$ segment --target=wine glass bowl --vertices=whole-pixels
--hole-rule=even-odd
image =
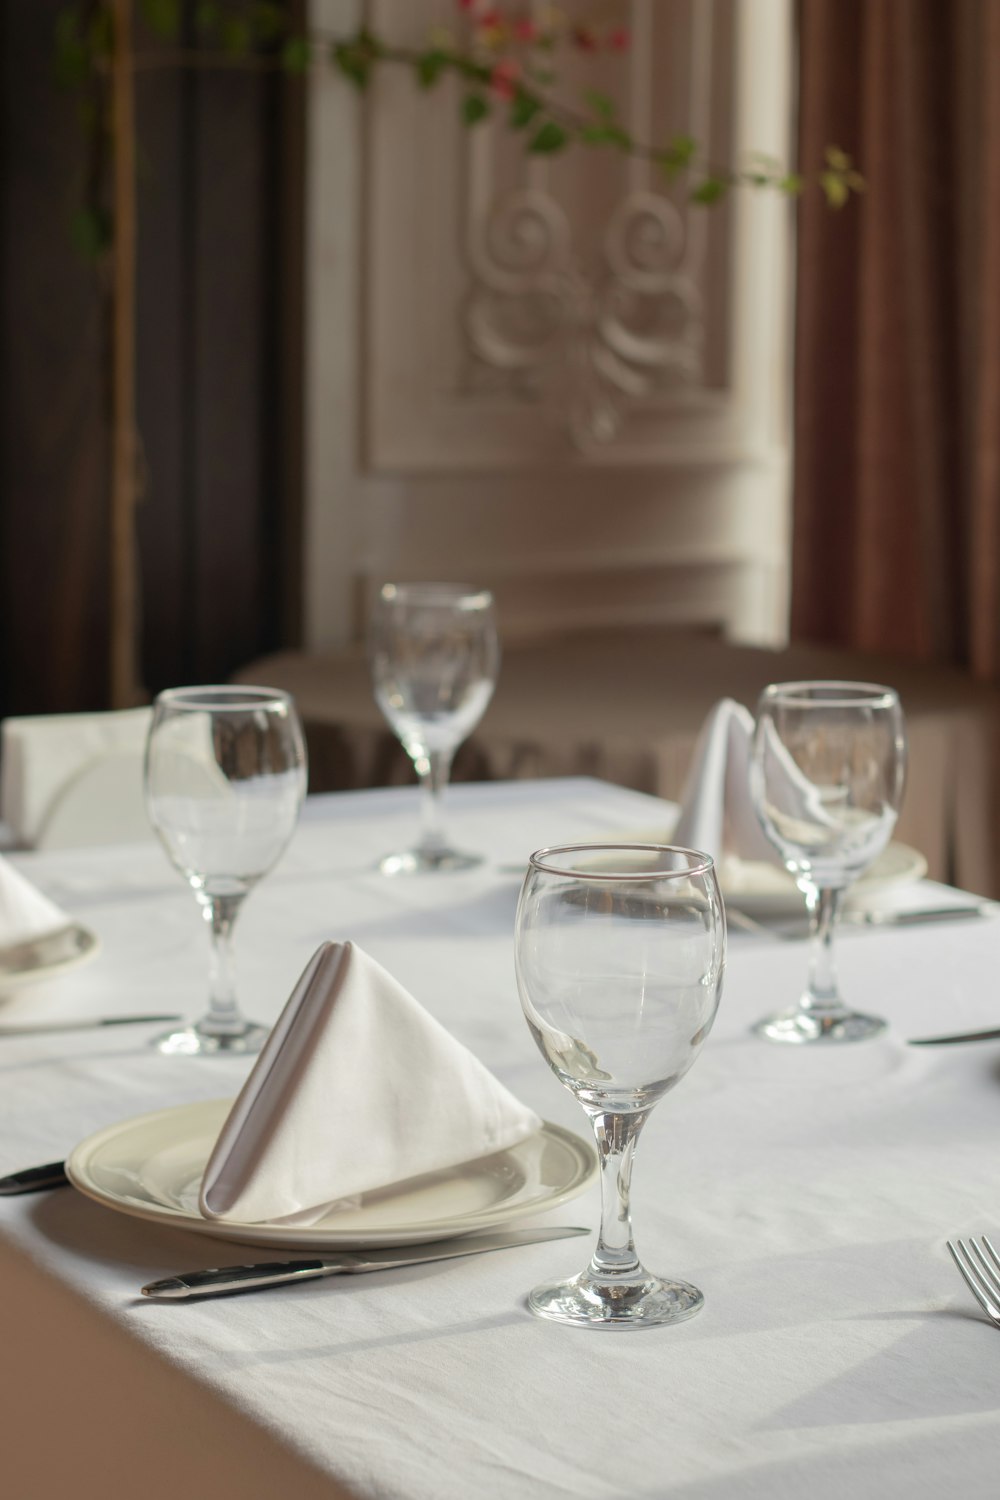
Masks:
[[[493,601],[487,590],[472,590],[459,584],[405,584],[385,584],[378,595],[369,626],[369,653],[376,701],[413,763],[423,790],[424,832],[414,848],[382,858],[380,869],[387,874],[462,870],[481,863],[481,857],[455,849],[445,835],[440,805],[455,751],[478,724],[492,696],[499,663],[499,649]]]
[[[246,896],[277,862],[295,830],[306,785],[306,750],[294,705],[286,692],[256,687],[209,686],[166,690],[156,698],[146,747],[145,794],[150,821],[172,863],[188,882],[208,927],[211,941],[210,1008],[200,1021],[153,1039],[160,1051],[182,1053],[227,1052],[252,1053],[260,1049],[269,1029],[246,1019],[237,1005],[231,946],[233,924]]]
[[[840,997],[833,957],[833,934],[844,894],[887,846],[895,825],[905,780],[906,746],[903,713],[895,690],[878,684],[819,681],[769,685],[760,698],[750,766],[750,793],[762,828],[804,894],[811,921],[812,953],[808,986],[796,1007],[760,1021],[753,1030],[768,1040],[797,1043],[858,1041],[877,1035],[886,1027],[882,1019],[851,1011]]]
[[[546,849],[532,855],[521,893],[516,921],[516,975],[522,1009],[540,1052],[561,1083],[576,1097],[593,1124],[602,1166],[602,1226],[590,1265],[577,1277],[535,1288],[528,1304],[538,1315],[585,1326],[653,1326],[690,1317],[702,1304],[702,1294],[688,1283],[651,1275],[638,1260],[632,1237],[629,1200],[632,1161],[640,1131],[653,1107],[688,1072],[708,1034],[717,1011],[725,962],[725,917],[711,858],[696,851],[653,845],[578,845]]]

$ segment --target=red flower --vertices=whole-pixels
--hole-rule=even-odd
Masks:
[[[628,50],[630,43],[630,33],[628,27],[620,27],[610,33],[607,40],[607,45],[610,50],[619,51],[623,51]]]
[[[538,34],[538,29],[534,21],[529,18],[522,18],[514,22],[513,28],[516,38],[523,42],[530,43],[534,41]]]
[[[511,59],[504,59],[493,68],[490,78],[490,85],[493,92],[500,98],[508,101],[514,98],[516,91],[518,68],[517,64]]]
[[[572,32],[573,43],[582,50],[590,52],[597,50],[597,39],[591,28],[583,26],[575,26]]]

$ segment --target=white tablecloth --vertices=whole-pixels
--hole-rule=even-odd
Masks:
[[[1000,1334],[982,1320],[946,1256],[946,1236],[1000,1229],[1000,1045],[908,1049],[905,1037],[1000,1023],[996,978],[1000,926],[991,918],[900,930],[845,932],[840,943],[843,986],[853,1001],[890,1018],[887,1039],[840,1051],[780,1050],[749,1037],[749,1022],[798,994],[806,958],[803,944],[734,934],[720,1018],[697,1066],[655,1112],[641,1143],[632,1194],[638,1246],[649,1267],[692,1279],[706,1293],[703,1313],[677,1328],[600,1335],[534,1320],[523,1301],[533,1282],[581,1267],[588,1241],[565,1241],[425,1268],[184,1306],[139,1302],[140,1284],[171,1271],[253,1258],[256,1253],[130,1220],[69,1191],[0,1201],[0,1307],[21,1341],[0,1350],[1,1471],[17,1475],[11,1497],[47,1500],[69,1466],[77,1495],[150,1494],[173,1460],[139,1397],[162,1381],[177,1451],[204,1452],[204,1495],[255,1494],[244,1473],[278,1454],[297,1498],[336,1492],[336,1480],[361,1497],[449,1500],[472,1497],[824,1497],[995,1495],[1000,1398]],[[403,843],[415,824],[415,797],[401,790],[316,799],[282,865],[249,899],[237,935],[242,991],[250,1013],[273,1019],[309,954],[323,938],[352,938],[369,950],[522,1098],[547,1118],[586,1133],[585,1117],[541,1062],[519,1011],[512,971],[512,923],[519,881],[496,868],[551,840],[592,837],[662,819],[663,803],[589,781],[455,787],[450,800],[455,836],[493,862],[464,876],[385,880],[372,873],[373,857]],[[52,897],[99,932],[104,950],[93,964],[0,1001],[0,1018],[201,1008],[207,952],[192,898],[156,847],[26,856],[21,865]],[[248,1063],[161,1057],[143,1050],[140,1032],[127,1030],[0,1042],[0,1173],[56,1157],[103,1124],[170,1104],[234,1093]],[[550,1220],[597,1224],[597,1188]]]

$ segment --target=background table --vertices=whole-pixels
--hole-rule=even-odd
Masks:
[[[255,1252],[129,1220],[69,1191],[0,1201],[0,1285],[4,1492],[14,1497],[209,1494],[216,1496],[357,1496],[444,1500],[489,1497],[819,1497],[995,1493],[1000,1397],[1000,1334],[983,1322],[946,1256],[945,1237],[997,1228],[1000,1211],[1000,1046],[907,1049],[905,1037],[998,1022],[996,964],[1000,927],[990,918],[901,930],[844,933],[840,964],[849,997],[891,1019],[886,1039],[837,1052],[782,1050],[749,1037],[749,1022],[799,992],[806,958],[803,944],[735,935],[718,1023],[691,1075],[655,1111],[640,1146],[633,1199],[639,1250],[652,1268],[688,1277],[705,1290],[705,1311],[680,1327],[603,1335],[534,1320],[523,1303],[534,1281],[580,1268],[588,1241],[557,1242],[449,1264],[185,1306],[141,1303],[138,1286],[169,1271],[250,1259]],[[404,840],[417,821],[414,795],[397,790],[316,800],[280,869],[249,899],[238,930],[239,970],[248,1011],[272,1019],[317,943],[331,936],[359,941],[531,1106],[584,1135],[584,1116],[540,1060],[519,1011],[512,972],[512,923],[519,881],[497,869],[544,842],[664,825],[663,803],[596,783],[567,781],[454,788],[454,833],[494,862],[462,877],[387,881],[372,873],[372,859]],[[207,952],[193,900],[155,847],[25,857],[27,872],[103,937],[97,961],[0,1004],[0,1018],[202,1008]],[[161,1058],[132,1030],[0,1042],[0,1172],[61,1156],[85,1134],[123,1117],[187,1100],[232,1094],[249,1066],[236,1060]],[[597,1187],[548,1220],[597,1224]]]

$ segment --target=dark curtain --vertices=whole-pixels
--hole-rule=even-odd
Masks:
[[[69,243],[73,203],[84,173],[84,151],[73,102],[55,90],[52,80],[53,30],[58,4],[38,2],[0,6],[0,390],[0,713],[96,707],[105,701],[108,651],[108,524],[107,321],[99,281]]]
[[[137,405],[146,487],[138,514],[141,677],[147,692],[185,681],[223,680],[243,662],[297,638],[298,560],[301,84],[260,68],[213,70],[143,67],[136,75],[139,170]],[[108,705],[108,309],[104,282],[71,245],[70,224],[83,179],[83,144],[73,102],[52,83],[54,22],[63,0],[35,0],[0,7],[3,83],[0,171],[2,342],[0,346],[0,714],[98,709]],[[137,24],[136,47],[149,61],[163,45]]]
[[[866,177],[867,193],[840,213],[830,213],[818,195],[807,196],[800,209],[795,392],[796,415],[792,625],[795,636],[962,664],[986,679],[1000,675],[1000,2],[988,0],[800,0],[800,161],[815,171],[829,143],[850,151]]]

